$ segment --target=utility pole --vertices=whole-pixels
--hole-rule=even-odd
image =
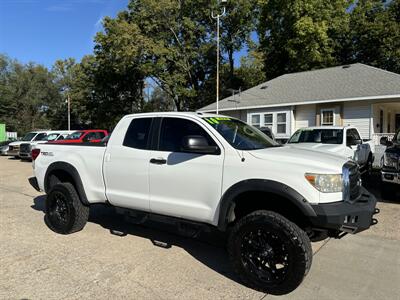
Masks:
[[[216,113],[219,114],[219,66],[220,48],[219,44],[220,36],[220,32],[219,34],[220,26],[220,17],[224,16],[226,12],[225,6],[222,7],[222,12],[215,15],[214,16],[214,12],[211,13],[211,17],[215,19],[217,19],[217,38],[216,36],[217,42],[217,65],[216,84],[216,103],[217,107],[216,109]],[[227,0],[222,0],[218,1],[218,4],[222,3],[226,4]]]
[[[68,130],[70,130],[70,96],[71,95],[67,94],[67,99],[68,115]]]

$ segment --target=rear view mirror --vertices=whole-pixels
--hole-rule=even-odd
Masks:
[[[185,136],[182,141],[182,147],[181,147],[183,152],[197,153],[200,154],[219,154],[219,149],[217,146],[209,145],[207,139],[202,136],[194,135],[190,136]]]

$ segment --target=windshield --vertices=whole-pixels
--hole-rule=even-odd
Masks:
[[[34,138],[32,137],[35,137],[37,133],[33,132],[31,132],[27,134],[20,140],[23,141],[30,141]]]
[[[343,129],[300,129],[295,132],[289,140],[288,143],[312,143],[333,144],[342,144],[343,140]]]
[[[206,121],[223,136],[226,141],[236,149],[241,150],[251,150],[262,149],[270,147],[281,146],[266,135],[257,129],[239,120],[226,117],[208,117],[206,118],[202,118]]]
[[[78,132],[75,132],[69,135],[64,139],[69,140],[79,139],[83,134],[84,133],[80,131],[76,131]]]
[[[57,133],[53,133],[48,135],[42,140],[48,141],[52,141],[56,140],[56,138],[60,135]]]

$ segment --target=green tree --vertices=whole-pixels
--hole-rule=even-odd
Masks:
[[[334,0],[330,1],[318,0],[290,0],[286,1],[274,0],[260,0],[260,17],[257,30],[260,38],[260,50],[263,54],[265,59],[265,71],[268,79],[287,73],[331,66],[337,64],[335,53],[338,47],[337,40],[341,32],[345,31],[348,27],[349,15],[346,11],[352,1],[344,0]]]
[[[250,33],[256,29],[255,25],[257,13],[257,0],[237,0],[235,1],[228,1],[226,5],[226,15],[221,18],[221,40],[222,50],[227,54],[229,67],[230,87],[235,88],[234,59],[234,53],[241,50],[244,46],[252,45]]]
[[[6,123],[8,130],[14,130],[19,132],[20,134],[33,129],[49,128],[51,125],[48,119],[48,111],[51,106],[60,101],[60,96],[56,87],[53,81],[53,75],[43,66],[30,63],[23,65],[17,62],[2,56],[0,66],[0,122]]]
[[[351,41],[345,49],[350,55],[346,58],[345,62],[361,62],[391,71],[400,73],[400,1],[396,0],[390,1],[386,3],[378,0],[359,0],[351,13],[350,20],[350,29],[348,35],[348,40]]]

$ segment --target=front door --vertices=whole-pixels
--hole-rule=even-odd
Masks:
[[[212,222],[221,196],[222,177],[224,158],[224,154],[222,148],[199,121],[180,117],[170,117],[162,119],[159,144],[156,151],[151,151],[149,172],[150,184],[150,208],[153,213],[161,214],[190,219],[197,221],[208,222]],[[200,135],[205,137],[210,145],[216,145],[221,149],[220,154],[206,154],[185,153],[181,151],[182,139],[190,135]]]
[[[150,153],[149,148],[149,137],[152,118],[133,118],[129,125],[125,136],[120,139],[120,141],[114,143],[118,138],[112,140],[113,144],[108,144],[104,159],[104,174],[106,186],[106,195],[111,204],[118,206],[145,211],[149,211],[149,180],[148,182],[149,157]]]

